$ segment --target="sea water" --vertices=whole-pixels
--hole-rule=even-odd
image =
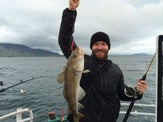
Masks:
[[[42,76],[41,78],[31,80],[6,90],[0,93],[0,116],[12,112],[16,111],[16,109],[20,107],[25,108],[29,108],[33,111],[34,117],[34,122],[47,122],[48,118],[48,112],[55,112],[56,115],[60,117],[63,110],[66,115],[67,113],[67,103],[63,97],[63,93],[62,92],[63,88],[63,84],[58,84],[56,80],[58,74],[62,71],[66,61],[65,57],[0,57],[0,81],[3,81],[3,86],[0,86],[0,89],[6,88],[14,85],[22,81],[20,80],[25,81],[32,78],[36,78]],[[119,65],[123,72],[126,84],[133,86],[135,86],[137,82],[145,73],[150,61],[153,56],[110,56],[109,58],[115,63]],[[155,104],[156,82],[156,66],[155,61],[150,70],[146,80],[148,84],[148,88],[145,93],[142,100],[136,101],[135,104]],[[128,121],[129,122],[154,122],[155,116],[134,115],[130,115]],[[137,107],[133,106],[133,111],[155,113],[155,107],[143,107],[139,106]],[[3,120],[3,122],[16,122],[15,117],[11,117],[11,118]],[[120,114],[117,122],[121,122],[125,114]],[[128,106],[124,106],[126,107],[121,107],[121,111],[127,111]],[[21,89],[26,90],[25,94],[20,92]]]

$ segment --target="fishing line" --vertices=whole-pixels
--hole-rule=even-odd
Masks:
[[[136,95],[135,93],[134,98],[131,102],[125,116],[123,120],[123,122],[126,122],[129,116],[132,109],[137,98],[138,93],[136,91]],[[151,66],[156,56],[156,51],[152,58],[149,65],[148,66],[148,67],[145,73],[141,79],[141,80],[145,80]]]
[[[41,76],[37,77],[32,77],[31,79],[23,80],[25,81],[21,80],[20,81],[20,82],[11,86],[10,86],[6,88],[1,89],[0,92],[4,92],[6,90],[16,86],[24,83],[30,81],[41,78],[46,77],[50,77],[48,76]]]

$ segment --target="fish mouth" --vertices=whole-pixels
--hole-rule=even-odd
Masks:
[[[84,55],[84,51],[83,50],[79,50],[79,54]]]
[[[84,55],[84,51],[80,48],[78,48],[78,51],[79,55],[83,56]]]

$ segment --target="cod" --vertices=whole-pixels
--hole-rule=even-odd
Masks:
[[[68,103],[68,114],[73,114],[73,116],[74,122],[78,122],[80,118],[84,116],[84,115],[79,112],[79,110],[82,106],[83,107],[78,101],[82,99],[83,98],[85,94],[84,90],[80,87],[80,81],[82,74],[82,73],[86,73],[90,71],[88,70],[83,71],[84,69],[84,51],[77,47],[71,54],[67,61],[67,63],[65,67],[64,68],[63,72],[62,72],[58,75],[57,80],[60,83],[64,83],[63,95],[66,100]]]

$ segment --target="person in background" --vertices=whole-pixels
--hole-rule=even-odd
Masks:
[[[147,87],[147,85],[145,81],[141,80],[138,81],[135,88],[132,88],[128,86],[124,83],[124,77],[122,72],[118,65],[114,63],[110,60],[108,58],[108,53],[111,48],[111,45],[109,36],[105,33],[101,31],[100,31],[93,34],[90,40],[90,48],[93,54],[89,55],[85,54],[84,57],[85,60],[84,69],[89,69],[90,71],[91,72],[82,74],[82,76],[80,84],[86,93],[85,97],[79,102],[85,107],[79,111],[83,114],[84,114],[84,117],[80,119],[80,122],[116,122],[117,119],[119,114],[120,108],[120,100],[130,101],[134,99],[134,97],[133,93],[131,93],[126,89],[128,88],[133,89],[130,91],[136,91],[137,93],[137,100],[141,99]],[[77,10],[76,9],[79,5],[80,0],[69,0],[69,7],[64,10],[63,13],[60,28],[58,40],[59,45],[65,57],[68,58],[73,50],[78,47],[74,40],[73,35],[74,31],[74,27],[77,14]],[[70,122],[73,122],[73,114],[69,113],[68,118]]]

